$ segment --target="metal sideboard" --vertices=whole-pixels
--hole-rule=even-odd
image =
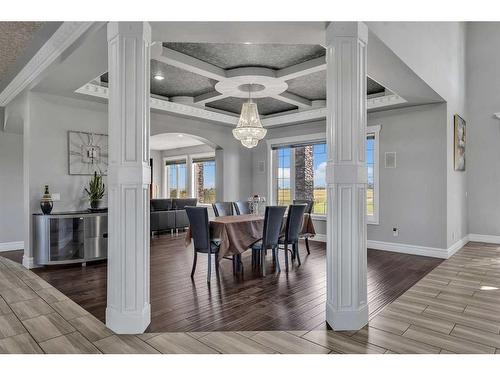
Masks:
[[[34,260],[37,265],[46,265],[76,263],[82,263],[94,260],[107,259],[107,212],[102,212],[96,213],[85,211],[78,212],[67,212],[53,213],[48,215],[38,214],[33,214],[33,238]]]

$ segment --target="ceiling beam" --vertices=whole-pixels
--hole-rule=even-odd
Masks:
[[[207,93],[199,95],[194,97],[194,104],[200,105],[204,105],[207,103],[225,98],[228,96],[226,94],[222,94],[216,91],[212,91]]]
[[[305,98],[295,94],[286,91],[282,93],[277,95],[271,96],[273,98],[296,106],[300,108],[309,109],[313,106],[312,105],[311,100]]]
[[[155,43],[151,49],[151,59],[153,59],[178,68],[219,81],[220,81],[226,78],[225,70],[203,61],[190,56],[165,47],[160,43]]]
[[[286,81],[306,75],[318,72],[326,69],[326,60],[325,56],[324,56],[310,60],[285,68],[276,71],[276,77]]]

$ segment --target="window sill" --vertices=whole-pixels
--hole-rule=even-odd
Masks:
[[[311,218],[314,220],[321,221],[326,221],[327,219],[326,215],[315,214],[311,214]],[[379,222],[377,221],[368,221],[367,219],[367,224],[370,225],[379,225]]]

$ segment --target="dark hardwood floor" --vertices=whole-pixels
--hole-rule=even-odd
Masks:
[[[325,244],[311,241],[311,255],[307,256],[304,245],[301,243],[302,267],[293,266],[289,273],[273,273],[273,266],[268,262],[268,274],[264,279],[252,270],[250,254],[243,255],[244,274],[236,277],[232,276],[232,266],[230,261],[223,260],[219,280],[214,275],[210,287],[206,281],[206,257],[200,254],[194,281],[190,277],[192,251],[184,248],[184,234],[174,237],[167,234],[151,239],[151,297],[152,321],[148,331],[274,330],[310,330],[325,323],[326,279]],[[372,250],[368,250],[368,295],[370,318],[382,308],[395,299],[440,263],[440,259]],[[106,261],[101,261],[82,267],[78,265],[37,268],[33,271],[104,322],[106,301]],[[21,262],[22,252],[5,252],[0,255]]]

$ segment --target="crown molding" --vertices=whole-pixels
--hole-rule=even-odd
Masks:
[[[0,94],[0,106],[5,106],[38,78],[43,71],[44,71],[72,44],[85,32],[90,28],[93,22],[64,22],[38,51],[5,88]]]
[[[173,114],[223,123],[231,125],[236,125],[238,121],[238,117],[221,113],[210,111],[200,107],[173,102],[155,97],[150,97],[150,108],[153,109],[168,112]],[[109,95],[109,89],[106,87],[97,85],[92,83],[88,83],[75,91],[77,93],[107,99]]]
[[[150,108],[178,115],[222,123],[235,126],[238,121],[238,117],[231,115],[209,110],[193,105],[188,105],[174,102],[156,97],[150,96]],[[326,118],[328,108],[322,107],[309,110],[299,111],[271,117],[263,117],[262,122],[263,126],[267,127],[311,121]],[[371,109],[398,104],[407,102],[406,100],[395,94],[382,97],[371,98],[367,100],[367,109]],[[108,99],[108,88],[93,83],[89,83],[74,91],[77,93],[101,98]]]

